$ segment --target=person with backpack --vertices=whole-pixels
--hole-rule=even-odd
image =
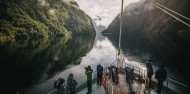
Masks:
[[[101,87],[102,81],[103,69],[103,68],[100,63],[98,66],[97,64],[97,85],[101,84],[100,85]]]
[[[167,77],[167,72],[164,67],[164,65],[161,65],[157,71],[156,72],[155,79],[157,79],[158,83],[158,90],[156,90],[157,93],[161,93],[161,91],[163,87],[163,81],[165,81]]]
[[[134,94],[135,93],[132,88],[132,86],[134,78],[134,69],[129,68],[128,73],[128,82],[129,86],[130,94]]]
[[[86,69],[85,73],[87,77],[87,84],[88,92],[85,94],[90,94],[91,91],[92,93],[92,77],[93,69],[92,71],[91,66],[89,66],[84,69]]]
[[[68,92],[68,94],[76,94],[75,90],[76,88],[77,83],[78,84],[74,78],[74,77],[72,73],[68,76],[67,80]]]
[[[61,85],[62,87],[62,85],[65,81],[65,79],[61,78],[60,76],[59,78],[55,80],[54,84],[54,88],[57,89],[57,94],[61,94],[62,92]]]
[[[147,73],[147,83],[146,87],[147,85],[147,89],[151,88],[151,81],[153,80],[151,80],[153,73],[153,69],[151,64],[151,60],[150,59],[148,63],[146,63]]]
[[[126,82],[129,83],[130,77],[129,79],[129,74],[130,70],[129,72],[130,68],[128,67],[125,68],[126,78]]]

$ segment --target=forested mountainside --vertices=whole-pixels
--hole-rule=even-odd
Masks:
[[[142,0],[136,3],[133,3],[124,8],[123,28],[123,34],[125,34],[127,32],[132,32],[130,33],[137,32],[142,32],[147,34],[164,33],[169,33],[174,34],[180,36],[186,37],[190,35],[190,28],[175,19],[152,5],[149,0]],[[154,1],[171,9],[187,17],[190,17],[190,9],[188,8],[186,8],[190,5],[190,1],[188,0],[154,0]],[[120,23],[119,16],[121,15],[118,15],[112,22],[104,32],[114,33],[118,34],[119,27]]]
[[[165,65],[170,65],[177,70],[180,71],[180,74],[185,75],[185,79],[189,81],[188,73],[186,71],[188,62],[190,62],[189,57],[190,49],[189,51],[190,45],[190,27],[187,26],[155,7],[149,2],[151,0],[140,0],[139,2],[133,3],[124,8],[124,12],[123,25],[121,36],[121,49],[128,54],[135,56],[142,57],[142,59],[144,55],[150,54],[151,56],[150,58],[154,61],[158,61],[164,64]],[[190,5],[190,0],[154,0],[154,1],[171,9],[189,18],[190,18],[190,8],[188,8]],[[107,35],[108,37],[113,43],[116,47],[118,47],[119,35],[120,17],[120,13],[112,22],[108,27],[107,29],[102,32],[103,33],[112,33]],[[180,18],[180,19],[184,20],[185,19]],[[188,24],[190,22],[186,21]]]
[[[0,3],[0,9],[1,7],[0,14],[0,42],[5,42],[11,40],[24,40],[44,38],[60,37],[68,37],[72,35],[79,34],[86,34],[95,35],[95,30],[92,23],[92,20],[84,11],[80,10],[79,6],[76,1],[70,0],[1,0]]]

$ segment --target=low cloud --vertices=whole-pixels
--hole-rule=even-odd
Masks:
[[[97,19],[97,15],[98,16],[102,19],[100,20],[96,20],[96,22],[98,25],[102,25],[107,27],[120,12],[121,10],[121,1],[123,0],[76,0],[80,7],[80,9],[84,10],[86,14],[87,13],[92,19]],[[139,1],[141,0],[124,0],[124,7],[128,5],[130,3]]]

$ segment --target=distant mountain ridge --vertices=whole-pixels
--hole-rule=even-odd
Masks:
[[[0,9],[1,7],[0,14],[0,42],[5,41],[21,39],[23,40],[34,39],[44,38],[61,37],[59,36],[67,37],[73,35],[80,34],[84,34],[95,35],[95,30],[93,26],[92,20],[84,11],[80,10],[79,6],[76,1],[72,0],[1,0],[0,3]]]
[[[147,34],[160,33],[172,33],[178,35],[182,37],[189,35],[190,35],[190,31],[189,27],[186,26],[172,17],[155,7],[148,1],[146,0],[140,0],[139,2],[130,4],[124,9],[123,28],[123,32],[122,32],[125,36],[125,33],[130,32],[134,32],[138,33],[142,32]],[[186,16],[186,17],[190,17],[189,8],[186,8],[190,5],[190,1],[188,0],[153,0],[177,12]],[[119,17],[121,15],[118,15],[112,22],[108,27],[107,30],[103,31],[103,33],[109,32],[111,33],[118,34],[120,22]]]

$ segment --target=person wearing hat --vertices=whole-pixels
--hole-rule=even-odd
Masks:
[[[92,71],[91,66],[86,67],[88,68],[84,68],[86,69],[85,73],[87,77],[87,84],[88,92],[85,94],[90,94],[91,91],[92,93],[92,77],[93,69]]]
[[[77,83],[78,84],[74,78],[73,74],[71,72],[67,79],[68,93],[69,94],[76,94],[75,90],[76,88]]]

